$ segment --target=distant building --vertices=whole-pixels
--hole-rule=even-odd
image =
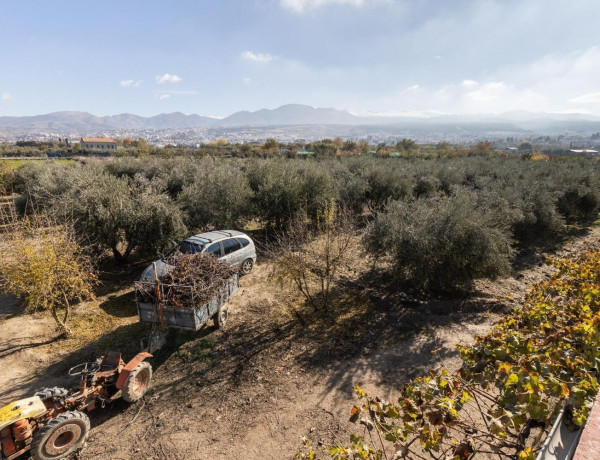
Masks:
[[[572,156],[577,156],[589,158],[598,157],[598,150],[590,149],[569,149],[567,155]]]
[[[570,152],[574,153],[583,154],[598,154],[598,151],[593,149],[570,149]]]
[[[90,137],[82,137],[80,142],[82,151],[108,152],[117,150],[117,143],[113,139],[105,137],[94,138]]]

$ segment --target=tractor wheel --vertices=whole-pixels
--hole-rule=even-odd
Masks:
[[[89,418],[83,413],[79,411],[67,411],[53,418],[36,433],[31,444],[31,450],[30,455],[33,460],[56,460],[65,458],[81,447],[84,443],[90,428]]]
[[[63,398],[67,396],[68,392],[66,389],[58,387],[51,388],[44,388],[41,390],[36,392],[34,395],[40,397],[43,401],[48,400],[54,398]]]
[[[250,258],[249,258],[245,260],[244,260],[240,267],[240,274],[243,275],[248,275],[252,270],[254,261]]]
[[[134,403],[144,396],[149,387],[152,376],[152,368],[149,362],[142,362],[135,367],[131,372],[122,390],[122,398],[129,403]]]
[[[213,318],[214,322],[214,325],[219,329],[221,329],[225,327],[227,321],[228,315],[227,305],[222,305],[217,311]]]

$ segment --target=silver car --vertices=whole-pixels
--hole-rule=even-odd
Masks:
[[[178,252],[184,254],[206,253],[213,254],[229,264],[239,269],[240,274],[244,275],[250,273],[256,260],[256,253],[255,246],[251,238],[245,234],[241,232],[233,230],[218,230],[192,236],[180,242],[161,259],[155,261],[157,269],[157,275],[161,276],[166,273],[171,266],[165,262],[168,257]],[[141,277],[141,281],[149,281],[154,279],[153,266],[151,263],[144,271]]]

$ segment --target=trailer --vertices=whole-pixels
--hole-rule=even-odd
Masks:
[[[198,302],[191,286],[164,284],[157,281],[138,281],[134,282],[137,309],[140,322],[147,322],[161,325],[163,332],[168,328],[172,328],[196,331],[203,327],[210,319],[214,320],[216,326],[220,328],[224,326],[227,320],[227,303],[231,297],[238,289],[238,276],[236,273],[220,287],[217,294],[207,302]],[[172,299],[181,299],[185,299],[185,305],[181,305],[181,300],[176,301]]]

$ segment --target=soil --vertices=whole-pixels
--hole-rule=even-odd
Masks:
[[[295,297],[269,280],[270,262],[258,263],[251,274],[241,278],[240,289],[230,302],[228,324],[222,331],[210,326],[195,333],[171,332],[167,344],[151,360],[154,371],[151,389],[143,400],[131,406],[122,401],[91,413],[92,430],[85,449],[78,454],[80,459],[291,459],[302,446],[301,437],[305,436],[313,446],[346,443],[351,432],[360,432],[360,427],[347,421],[354,402],[354,385],[359,384],[367,392],[392,401],[402,383],[441,365],[453,371],[461,364],[454,345],[472,341],[475,336],[484,334],[502,314],[521,303],[531,285],[548,277],[554,270],[544,262],[546,252],[520,254],[514,276],[496,281],[478,281],[472,295],[425,299],[389,288],[385,278],[367,276],[345,282],[338,294],[338,301],[327,318],[312,315]],[[57,340],[51,319],[42,314],[22,315],[16,298],[0,296],[0,405],[31,394],[37,387],[74,384],[63,376],[68,367],[95,356],[107,348],[122,350],[126,359],[132,357],[147,330],[137,322],[130,283],[144,269],[142,261],[138,265],[106,269],[105,284],[96,301],[83,303],[75,308],[72,327],[79,338]],[[569,257],[600,245],[600,228],[594,227],[586,234],[571,239],[553,256]]]

